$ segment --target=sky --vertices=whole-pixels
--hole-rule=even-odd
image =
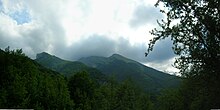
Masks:
[[[157,0],[0,0],[0,48],[3,49],[8,46],[12,49],[21,48],[28,57],[35,59],[36,54],[44,51],[64,59],[75,61],[82,57],[95,56],[101,56],[108,57],[115,53],[117,53],[146,65],[162,71],[173,72],[177,71],[172,65],[176,56],[172,53],[172,43],[170,39],[166,39],[156,43],[154,50],[148,57],[145,57],[145,53],[150,39],[154,37],[148,32],[158,27],[157,20],[162,20],[166,16],[159,12],[159,8],[153,7]]]

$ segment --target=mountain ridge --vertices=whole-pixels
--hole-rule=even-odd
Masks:
[[[152,68],[144,65],[134,60],[130,59],[118,54],[114,54],[108,57],[93,56],[80,58],[78,61],[67,61],[53,55],[48,54],[48,53],[43,52],[39,54],[38,53],[36,61],[44,66],[51,68],[56,71],[65,74],[66,71],[75,72],[85,69],[92,68],[96,69],[102,73],[107,76],[115,76],[118,81],[122,81],[126,79],[127,78],[131,78],[140,86],[145,90],[151,92],[158,92],[163,89],[165,88],[176,87],[179,85],[180,79],[176,76],[171,75]],[[76,63],[81,64],[81,66],[77,66]]]
[[[167,73],[165,73],[155,69],[142,64],[134,60],[130,59],[118,54],[114,54],[109,57],[100,57],[96,56],[84,58],[77,60],[88,66],[91,66],[100,70],[100,71],[108,76],[114,75],[116,76],[118,80],[123,80],[128,77],[132,77],[138,84],[139,85],[143,85],[143,88],[152,91],[150,90],[156,91],[160,90],[164,88],[171,87],[175,87],[179,84],[180,80],[177,76],[171,75]],[[150,86],[153,85],[154,87]]]
[[[138,63],[140,63],[136,61],[123,56],[119,54],[116,54],[116,53],[112,55],[108,58],[115,58],[119,60],[122,60],[128,63],[129,62]]]
[[[47,68],[60,73],[67,77],[69,77],[75,74],[75,73],[84,71],[88,72],[90,76],[98,82],[105,82],[106,80],[106,76],[100,72],[100,71],[94,68],[86,66],[86,65],[78,61],[72,61],[64,60],[60,58],[55,56],[56,55],[51,55],[45,52],[41,52],[43,53],[37,53],[35,61],[42,65],[43,66]]]

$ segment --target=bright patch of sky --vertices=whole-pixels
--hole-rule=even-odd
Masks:
[[[14,12],[9,14],[10,17],[16,21],[18,25],[26,23],[31,22],[31,18],[28,12],[27,13],[27,9],[26,11],[25,9],[20,11],[16,11]]]
[[[27,8],[25,7],[24,6],[24,5],[17,0],[12,0],[10,1],[6,0],[8,1],[3,1],[1,0],[0,3],[0,12],[8,16],[12,19],[17,22],[18,25],[21,25],[22,24],[31,22],[31,17],[29,13]],[[4,6],[3,4],[4,2]]]

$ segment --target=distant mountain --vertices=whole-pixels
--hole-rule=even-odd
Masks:
[[[112,56],[108,57],[103,57],[93,56],[79,59],[78,61],[83,63],[87,65],[88,66],[96,68],[102,72],[103,73],[109,76],[112,75],[116,77],[119,81],[124,79],[129,78],[133,79],[137,84],[146,90],[150,92],[157,92],[164,88],[169,88],[176,87],[179,85],[180,81],[180,79],[176,76],[165,73],[146,66],[138,62],[124,57],[118,54],[113,54]]]
[[[68,77],[69,76],[81,71],[87,71],[94,78],[99,80],[100,81],[104,81],[107,79],[106,76],[115,76],[119,82],[120,81],[129,78],[133,79],[137,84],[139,86],[149,92],[158,92],[162,89],[167,88],[177,87],[180,83],[181,79],[176,76],[165,73],[146,66],[136,61],[127,58],[118,54],[113,54],[113,55],[109,57],[89,56],[91,57],[82,58],[77,61],[69,61],[61,59],[57,57],[44,52],[37,54],[35,61],[36,61],[43,66],[58,72]]]
[[[78,72],[85,71],[87,71],[90,75],[91,77],[96,79],[100,81],[102,81],[106,80],[106,76],[100,72],[100,71],[94,68],[86,66],[86,65],[80,62],[76,61],[70,61],[64,60],[53,55],[51,55],[45,52],[43,52],[38,54],[37,53],[35,61],[47,68],[51,69],[64,75],[68,77]]]

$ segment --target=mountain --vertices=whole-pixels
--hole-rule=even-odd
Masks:
[[[43,52],[38,54],[37,53],[35,61],[47,68],[51,69],[64,75],[68,77],[78,72],[85,71],[89,73],[91,77],[97,80],[102,82],[106,80],[106,76],[103,74],[98,70],[94,68],[86,66],[86,65],[80,62],[76,61],[70,61],[64,60],[53,55],[51,55],[45,52]]]
[[[100,81],[104,81],[106,80],[106,76],[114,76],[119,81],[126,80],[124,79],[131,78],[134,82],[135,80],[136,84],[145,90],[149,92],[158,92],[162,89],[166,88],[170,88],[177,87],[179,84],[181,80],[179,77],[162,72],[152,68],[146,66],[138,62],[125,57],[118,54],[113,54],[113,55],[109,57],[105,57],[93,56],[82,58],[77,61],[69,61],[61,59],[57,57],[44,52],[37,54],[35,61],[36,61],[40,64],[48,68],[58,72],[66,76],[69,76],[75,74],[76,72],[83,71],[87,71],[94,78],[99,80]]]
[[[43,52],[36,55],[36,57],[35,61],[36,61],[40,64],[48,68],[61,73],[65,75],[69,75],[73,73],[71,72],[77,72],[83,70],[88,69],[88,67],[82,63],[80,62],[73,62],[64,60],[57,57],[53,55],[51,55],[45,52]]]
[[[179,78],[176,76],[165,73],[152,68],[146,66],[136,61],[129,59],[118,54],[113,54],[112,56],[108,57],[103,57],[93,56],[79,59],[78,61],[83,63],[88,66],[96,68],[108,76],[114,75],[119,81],[129,78],[133,79],[139,86],[150,92],[157,92],[161,90],[161,89],[168,88],[176,87],[178,86],[180,82],[180,78]]]

